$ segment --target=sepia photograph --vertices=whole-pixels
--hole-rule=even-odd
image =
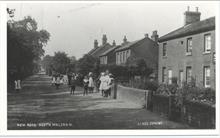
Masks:
[[[216,130],[216,31],[217,2],[203,2],[199,1],[181,2],[85,2],[55,3],[51,2],[43,3],[31,3],[25,2],[7,3],[7,50],[7,130],[13,130],[168,130]]]

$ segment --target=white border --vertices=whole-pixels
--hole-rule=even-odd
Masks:
[[[1,1],[0,4],[1,8],[0,13],[0,23],[1,21],[0,28],[0,56],[0,85],[1,83],[0,92],[0,135],[9,135],[13,136],[17,135],[24,136],[30,135],[34,135],[43,136],[41,135],[53,136],[57,135],[61,136],[66,135],[64,136],[73,135],[155,135],[159,136],[164,135],[204,135],[208,136],[213,135],[219,135],[219,89],[220,85],[219,78],[220,65],[218,61],[219,61],[219,28],[219,24],[220,2],[215,0],[216,5],[216,9],[219,9],[216,13],[216,87],[217,85],[216,92],[216,129],[214,130],[201,129],[187,130],[168,130],[170,129],[156,130],[158,129],[151,130],[145,129],[147,130],[7,130],[7,88],[6,75],[7,70],[6,69],[7,65],[6,58],[6,48],[7,50],[6,41],[6,21],[7,23],[6,4],[9,3],[126,3],[158,3],[162,2],[173,3],[178,3],[185,2],[190,3],[190,1],[126,1],[70,1],[16,1]],[[200,1],[203,3],[209,3],[214,1]]]

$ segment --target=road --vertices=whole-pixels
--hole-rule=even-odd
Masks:
[[[69,88],[66,86],[62,86],[57,91],[56,88],[50,84],[50,78],[46,75],[41,74],[37,74],[32,76],[28,78],[23,82],[23,86],[22,90],[18,92],[8,93],[8,129],[13,130],[21,130],[28,129],[32,130],[37,129],[173,129],[177,128],[178,129],[189,128],[188,126],[184,125],[174,122],[168,120],[156,114],[141,108],[138,106],[127,101],[121,101],[103,97],[98,93],[89,94],[88,96],[82,96],[82,88],[78,87],[76,89],[76,95],[69,95]]]

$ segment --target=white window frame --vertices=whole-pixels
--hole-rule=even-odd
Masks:
[[[204,53],[211,53],[211,34],[205,34],[204,37]],[[207,38],[208,38],[208,39],[207,40]]]
[[[186,83],[188,83],[192,82],[192,67],[191,66],[187,66],[186,69]],[[190,69],[190,72],[187,71]]]
[[[168,84],[172,84],[172,69],[169,69],[168,72]]]
[[[162,82],[165,83],[166,81],[166,75],[167,77],[166,71],[166,67],[162,67]]]
[[[184,80],[184,74],[183,70],[179,70],[179,83],[180,87],[182,87]]]
[[[165,57],[167,56],[167,43],[163,43],[162,46],[162,56]]]
[[[192,55],[193,46],[192,37],[188,38],[187,37],[186,50],[186,55]],[[189,43],[190,42],[192,43]]]
[[[210,66],[204,66],[203,72],[204,71],[203,73],[204,75],[203,79],[204,83],[204,87],[207,88],[208,88],[212,85],[210,85],[211,83],[211,79],[210,81],[211,77],[211,71]]]

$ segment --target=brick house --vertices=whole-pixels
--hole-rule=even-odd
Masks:
[[[158,44],[157,42],[158,38],[157,31],[153,31],[151,38],[148,37],[148,34],[145,35],[145,37],[139,40],[131,42],[128,42],[126,37],[124,37],[124,41],[121,47],[117,48],[115,51],[116,61],[116,65],[125,66],[129,58],[129,60],[136,59],[144,59],[148,67],[152,68],[155,72],[156,73],[157,73],[158,59]]]
[[[173,77],[177,78],[177,81],[180,86],[185,82],[191,82],[194,78],[196,85],[201,86],[215,88],[215,17],[213,17],[200,21],[200,16],[201,14],[196,7],[196,11],[189,11],[189,7],[188,9],[184,14],[185,17],[184,26],[169,33],[159,38],[158,43],[159,41],[159,58],[158,77],[159,83],[166,83],[171,84]]]
[[[104,33],[102,40],[102,45],[98,46],[98,41],[96,40],[94,40],[94,48],[88,52],[88,55],[90,55],[94,57],[99,58],[102,53],[111,48],[113,47],[107,42],[107,37]]]
[[[103,65],[115,65],[116,63],[116,61],[115,50],[120,47],[120,45],[116,46],[115,41],[113,41],[112,47],[102,53],[99,58],[100,58],[100,64]]]

